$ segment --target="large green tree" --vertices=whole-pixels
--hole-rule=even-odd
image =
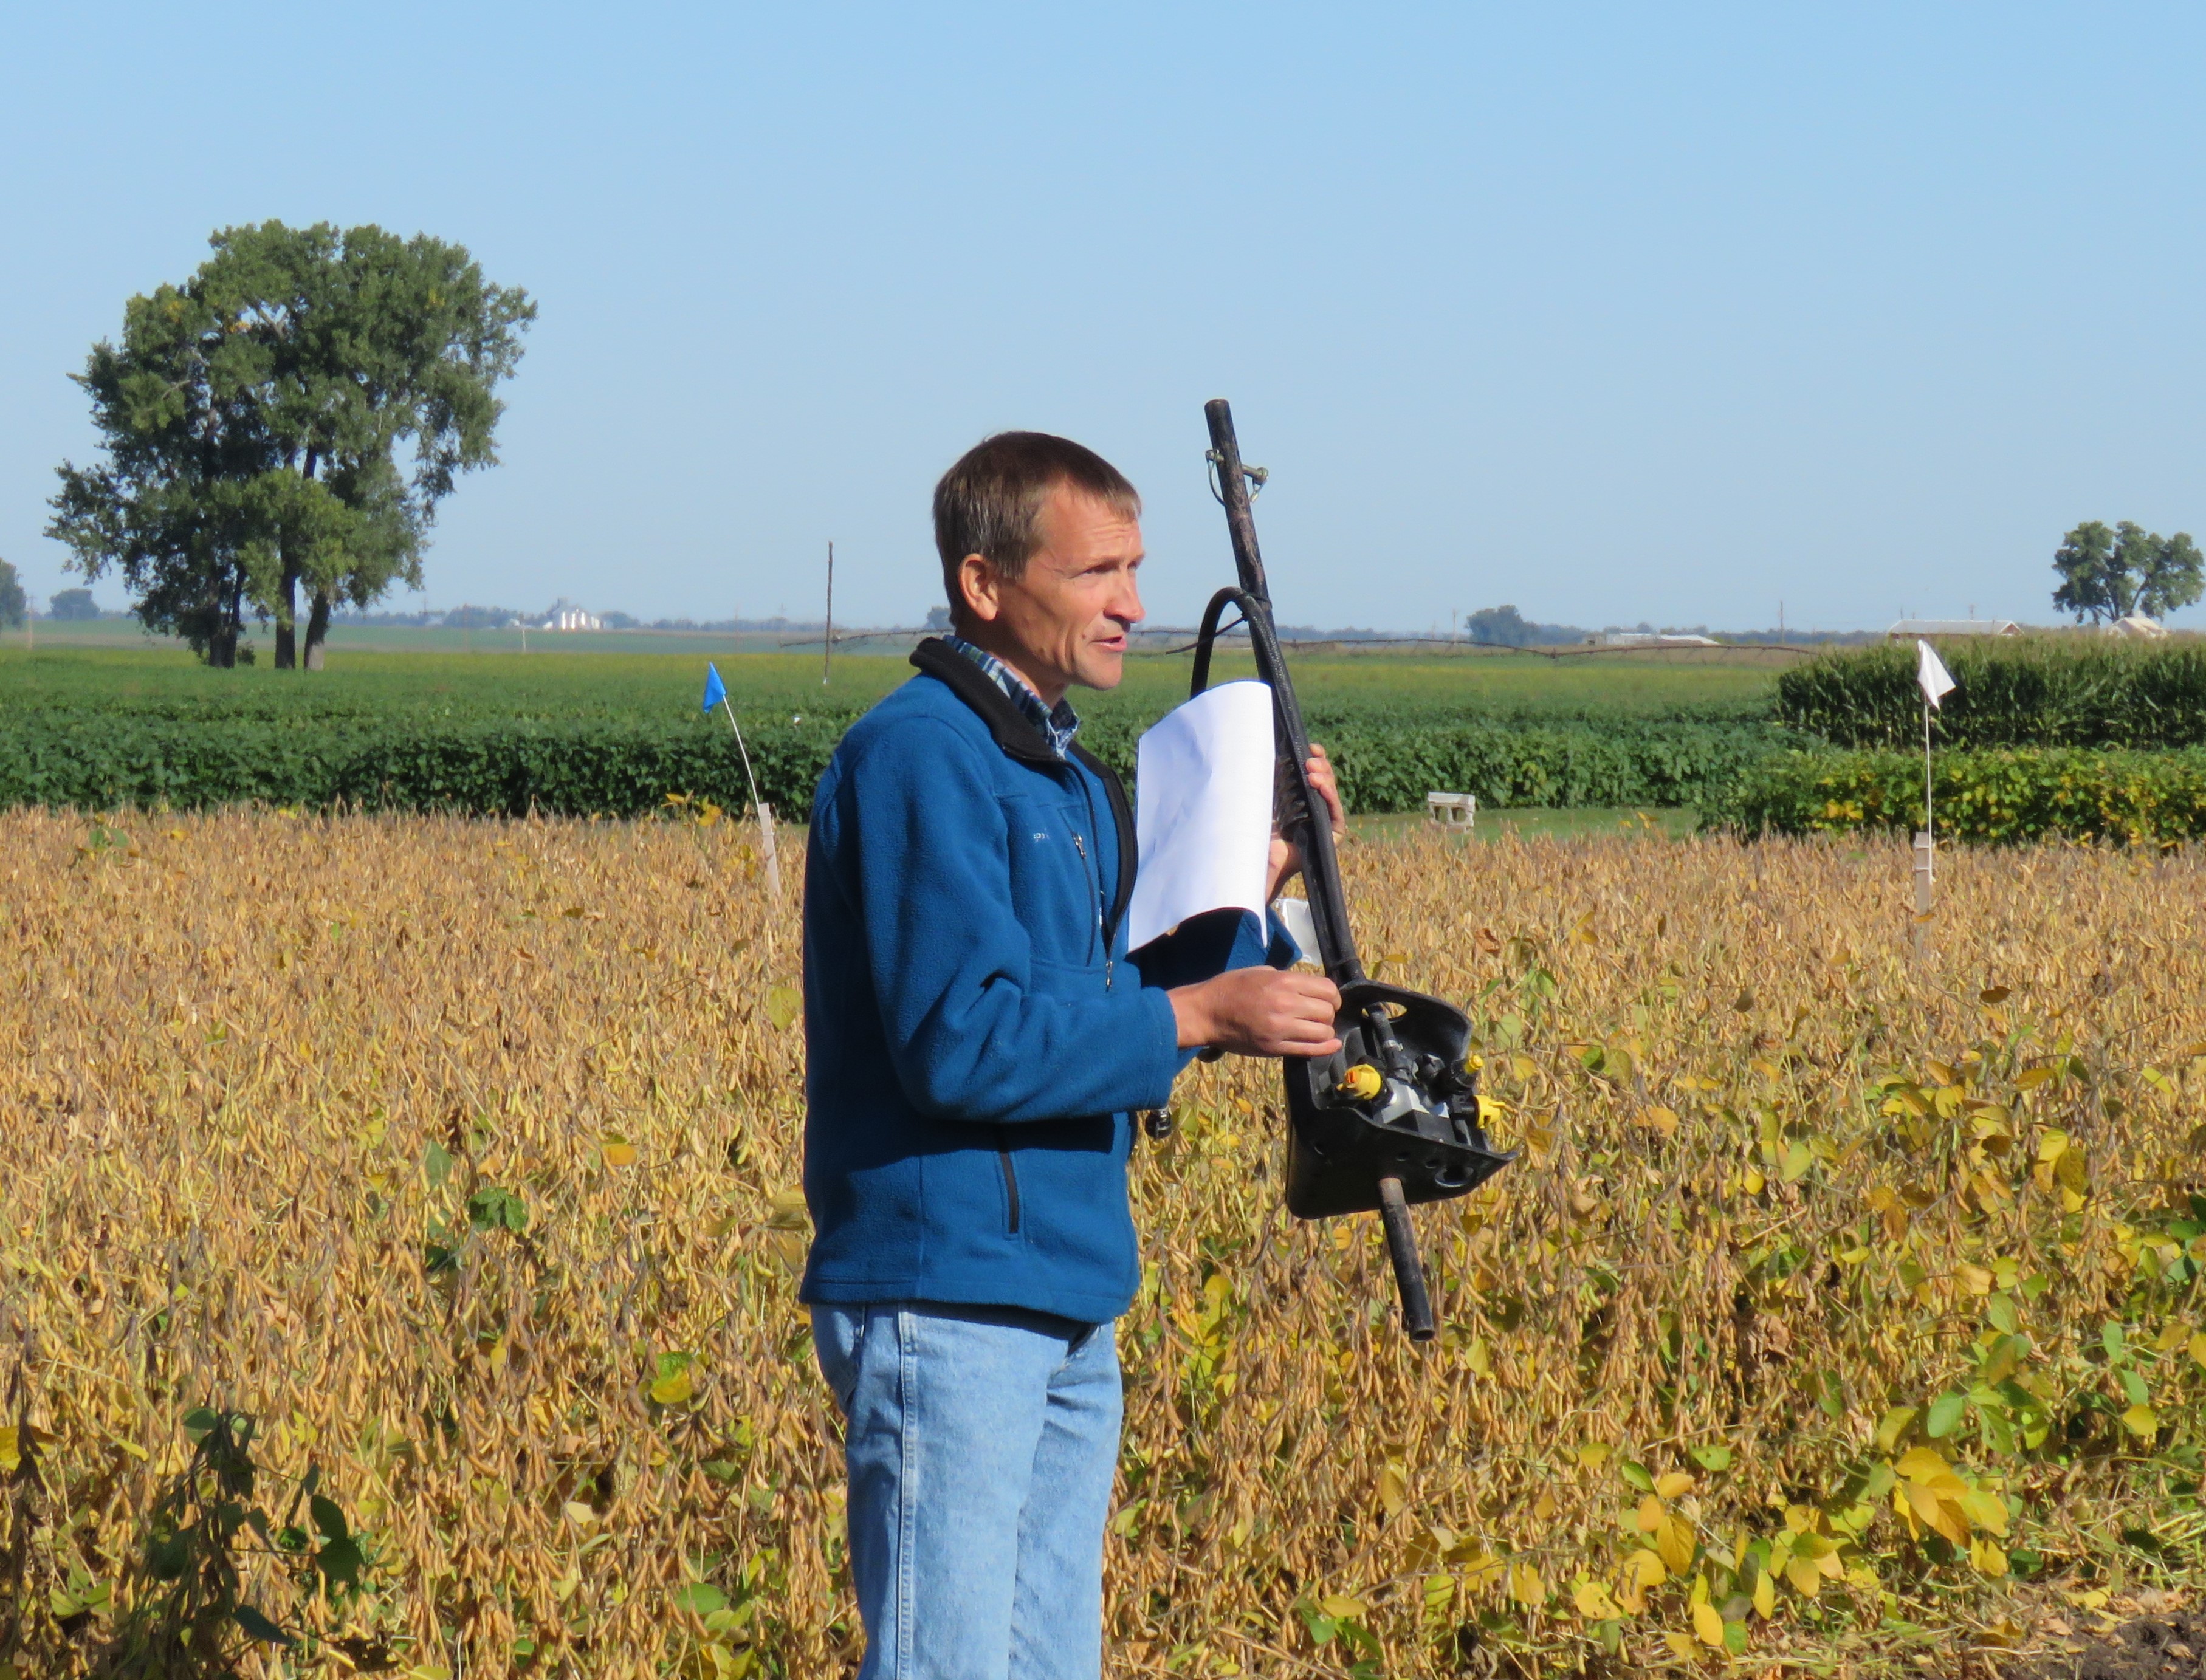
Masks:
[[[2053,563],[2061,579],[2053,595],[2054,605],[2082,621],[2109,621],[2139,613],[2156,618],[2199,600],[2206,579],[2200,549],[2186,532],[2164,538],[2126,520],[2111,528],[2102,521],[2087,521],[2068,533]]]
[[[18,628],[24,623],[27,611],[27,602],[16,570],[11,563],[0,558],[0,628]]]
[[[334,605],[367,605],[396,581],[418,586],[428,527],[458,473],[494,462],[498,384],[513,373],[534,307],[522,290],[490,284],[463,247],[423,235],[404,240],[373,226],[291,228],[273,221],[216,233],[211,257],[187,283],[129,301],[122,345],[98,344],[79,380],[91,396],[109,458],[91,469],[63,464],[51,532],[69,543],[87,578],[117,565],[139,598],[134,610],[149,627],[182,634],[212,664],[236,663],[247,612],[274,620],[277,665],[299,663],[298,595],[309,598],[302,663],[318,668]]]

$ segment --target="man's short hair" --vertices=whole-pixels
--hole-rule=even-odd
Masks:
[[[935,536],[953,622],[966,609],[958,579],[963,560],[969,554],[981,554],[1008,580],[1017,579],[1040,544],[1039,515],[1050,491],[1063,483],[1098,499],[1123,518],[1137,520],[1142,509],[1140,496],[1124,475],[1090,449],[1062,437],[1033,432],[1006,432],[988,437],[962,456],[939,481],[933,501]]]

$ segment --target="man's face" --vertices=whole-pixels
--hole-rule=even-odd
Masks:
[[[1039,519],[1040,545],[1017,580],[1005,580],[979,557],[969,557],[963,572],[969,610],[979,622],[975,637],[1011,664],[1052,705],[1070,685],[1109,690],[1121,682],[1128,630],[1144,617],[1136,580],[1144,553],[1138,524],[1082,491],[1061,485],[1051,490]]]

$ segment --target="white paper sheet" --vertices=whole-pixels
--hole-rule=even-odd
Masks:
[[[1283,897],[1275,901],[1273,907],[1289,935],[1293,938],[1301,953],[1301,962],[1314,967],[1320,967],[1318,937],[1313,915],[1305,897]]]
[[[1138,873],[1129,913],[1129,945],[1136,950],[1196,914],[1231,907],[1264,914],[1263,893],[1272,826],[1274,766],[1273,697],[1267,684],[1246,680],[1215,687],[1175,710],[1141,737],[1137,755]]]

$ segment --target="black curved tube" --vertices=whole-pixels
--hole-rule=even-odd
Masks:
[[[1207,607],[1199,628],[1191,677],[1189,699],[1201,695],[1207,686],[1214,642],[1224,609],[1230,605],[1240,609],[1245,619],[1248,616],[1248,599],[1241,589],[1230,586],[1217,591]]]

